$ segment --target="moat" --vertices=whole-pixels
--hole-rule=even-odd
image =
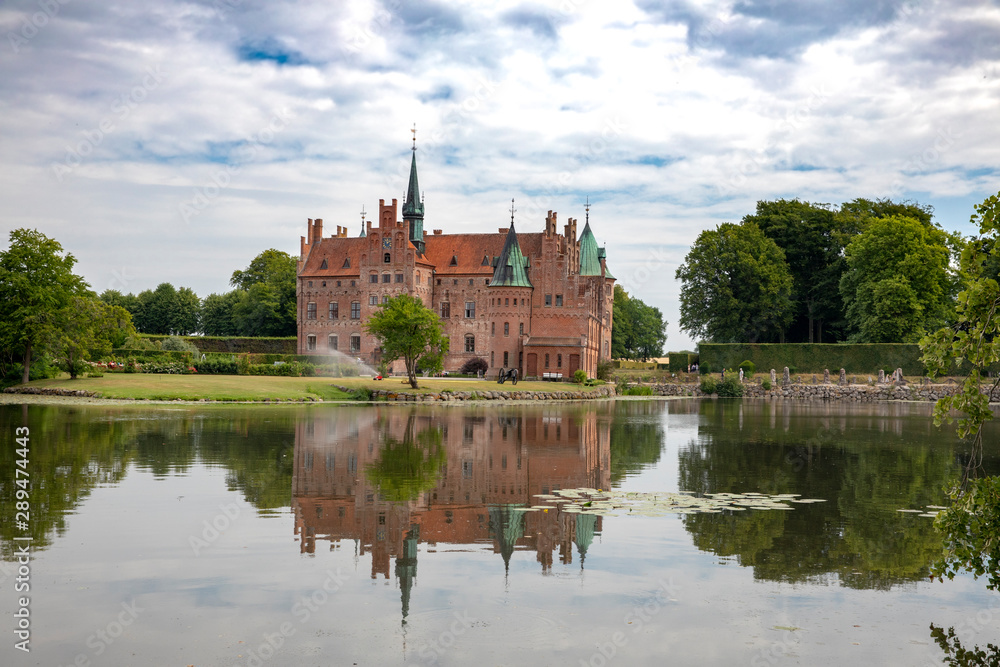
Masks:
[[[6,664],[57,665],[503,665],[818,664],[941,664],[944,655],[931,637],[930,626],[955,627],[968,647],[999,642],[1000,598],[970,576],[930,583],[928,569],[942,548],[930,514],[948,503],[944,489],[965,463],[965,449],[950,427],[935,428],[929,403],[814,403],[680,399],[667,401],[595,401],[538,405],[194,406],[0,406],[3,433],[27,426],[31,434],[31,653],[16,652],[9,638],[0,652]],[[15,454],[9,446],[0,457],[4,481],[0,611],[9,622],[14,612],[14,500]],[[986,473],[1000,474],[1000,456],[987,452]],[[991,423],[985,441],[996,443],[1000,430]]]

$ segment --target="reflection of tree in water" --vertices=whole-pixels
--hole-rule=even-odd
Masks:
[[[121,408],[68,408],[56,406],[0,406],[0,428],[11,434],[17,426],[29,426],[30,527],[34,550],[43,549],[51,544],[53,531],[61,536],[65,529],[65,517],[99,485],[120,483],[131,464],[160,478],[185,472],[198,463],[226,467],[229,489],[242,491],[247,500],[260,510],[290,506],[294,425],[299,413],[288,411],[272,411],[265,418],[243,409],[206,411]],[[10,560],[14,551],[12,537],[23,535],[13,520],[16,509],[16,485],[0,484],[0,510],[12,520],[0,523],[0,556]],[[0,451],[0,472],[5,480],[15,480],[15,452],[13,447]]]
[[[1000,667],[1000,648],[991,643],[986,644],[986,651],[975,644],[972,649],[968,649],[963,646],[953,627],[949,627],[947,631],[940,627],[935,626],[932,622],[930,626],[930,635],[945,654],[943,662],[951,667]]]
[[[26,425],[29,429],[28,478],[30,482],[30,530],[33,551],[51,546],[53,532],[61,536],[65,530],[65,516],[87,498],[94,486],[117,483],[124,477],[132,452],[128,444],[137,429],[134,422],[111,419],[91,420],[85,413],[47,406],[0,406],[0,431],[13,434],[15,428]],[[11,561],[15,550],[13,537],[26,535],[16,528],[16,462],[15,447],[4,447],[0,455],[0,511],[5,518],[0,524],[0,557]]]
[[[434,427],[415,432],[415,415],[410,414],[402,441],[385,434],[384,444],[377,461],[366,468],[366,476],[369,482],[376,486],[385,499],[391,501],[410,501],[416,499],[420,493],[435,488],[438,484],[441,471],[446,461],[446,452],[442,444],[443,440],[441,428]]]
[[[656,464],[659,460],[665,437],[662,422],[663,409],[662,404],[650,402],[619,402],[614,405],[614,414],[610,428],[610,478],[613,486],[618,485],[624,478]]]
[[[736,556],[741,565],[753,567],[756,579],[796,582],[835,574],[843,586],[885,589],[897,584],[927,577],[930,565],[940,552],[940,541],[929,519],[895,511],[902,508],[922,508],[942,501],[941,490],[956,468],[951,449],[935,432],[925,429],[930,419],[900,420],[898,432],[873,432],[871,416],[846,413],[821,419],[798,407],[794,419],[786,421],[790,406],[717,401],[704,402],[698,440],[679,453],[679,488],[701,494],[727,492],[799,493],[829,501],[815,504],[793,504],[793,511],[753,510],[731,513],[686,515],[684,522],[698,548],[725,556]]]

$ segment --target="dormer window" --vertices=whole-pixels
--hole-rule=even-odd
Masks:
[[[490,256],[484,255],[484,257],[481,264],[483,266],[489,266],[491,263],[489,257]]]
[[[324,258],[320,266],[320,270],[325,270],[329,268],[328,266],[328,262],[326,258]]]
[[[454,256],[454,254],[450,262],[450,266],[457,266],[457,256]]]
[[[343,268],[350,268],[351,264],[350,262],[350,258],[348,257],[347,259],[346,257],[343,266]]]

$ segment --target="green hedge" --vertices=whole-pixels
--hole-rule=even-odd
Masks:
[[[235,353],[275,354],[294,355],[297,351],[297,337],[223,337],[201,336],[181,336],[182,339],[195,345],[200,352]],[[169,336],[157,336],[151,335],[142,337],[152,341],[161,341]]]
[[[905,376],[924,375],[927,371],[920,360],[921,352],[917,344],[809,344],[805,343],[769,344],[727,344],[699,343],[700,367],[718,373],[722,368],[735,369],[745,360],[751,361],[759,373],[767,373],[773,368],[780,374],[786,365],[793,373],[819,373],[828,368],[833,375],[843,368],[849,373],[876,375],[880,369],[890,371],[901,367]]]
[[[683,352],[669,352],[669,371],[674,372],[686,372],[691,364],[697,363],[699,355],[695,353]]]
[[[138,350],[123,348],[116,348],[112,350],[110,359],[123,363],[126,359],[131,358],[141,363],[148,361],[163,362],[190,362],[193,358],[193,354],[189,352],[154,350]]]

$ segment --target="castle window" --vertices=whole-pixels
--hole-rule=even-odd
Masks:
[[[469,285],[472,286],[473,284],[473,279],[469,279]]]
[[[563,295],[561,294],[557,294],[556,297],[556,301],[555,305],[560,308],[563,304]]]
[[[457,256],[454,256],[454,254],[450,262],[450,266],[457,266]]]
[[[545,306],[548,306],[547,307],[552,305],[552,295],[550,294],[546,294],[545,297]]]
[[[490,365],[492,368],[495,364],[494,363],[494,353],[492,350],[490,353]]]
[[[441,302],[440,306],[441,312],[441,318],[450,318],[450,302]]]
[[[307,349],[311,351],[316,349],[316,335],[308,335],[307,338]]]
[[[378,303],[378,296],[376,295],[370,295],[369,298],[369,305],[377,305]]]
[[[489,279],[485,279],[484,281],[484,285],[488,286],[490,281]]]
[[[509,322],[505,322],[504,325],[504,336],[509,336]]]
[[[391,253],[387,252],[386,252],[383,259],[384,263],[390,263],[391,261]]]
[[[307,320],[313,320],[317,319],[317,308],[315,302],[309,302],[307,305]]]
[[[465,336],[465,352],[475,352],[475,337],[471,334]]]
[[[383,273],[382,276],[382,283],[390,283],[391,281],[391,274],[387,273]]]
[[[356,285],[356,281],[354,280],[352,280],[350,285],[351,287],[355,287]]]
[[[338,335],[330,335],[328,338],[328,345],[329,349],[334,351],[338,350]]]
[[[458,281],[457,279],[453,279],[453,285],[457,287]]]
[[[509,306],[509,298],[505,298],[505,306]]]
[[[544,364],[545,368],[549,368],[550,366],[550,355],[546,352],[544,360]]]
[[[524,335],[524,325],[525,324],[521,323],[519,325],[519,335]]]
[[[485,254],[481,264],[483,266],[489,266],[490,264],[489,256]]]
[[[328,305],[328,319],[339,319],[339,302],[330,302]]]
[[[350,262],[350,258],[348,257],[347,259],[346,257],[343,266],[343,268],[350,268],[351,264]]]
[[[336,285],[338,288],[342,286],[341,285],[342,281],[338,280],[337,282],[336,280]]]
[[[475,301],[467,301],[465,304],[465,318],[475,318]]]
[[[308,281],[308,287],[313,287],[313,281]]]
[[[441,285],[441,279],[437,279],[437,285]]]
[[[322,287],[326,287],[326,281],[322,281],[321,285]]]
[[[352,301],[351,306],[351,319],[360,319],[360,301]]]
[[[378,281],[378,275],[374,273],[372,275],[371,273],[369,279],[370,283],[377,283]]]
[[[383,295],[382,302],[383,304],[387,304],[389,300],[389,296],[387,295]]]
[[[491,325],[491,336],[495,336],[496,322],[492,322]]]
[[[404,277],[403,273],[396,273],[395,276],[395,283],[403,283],[404,281]]]
[[[356,353],[360,351],[361,347],[361,336],[356,334],[351,336],[350,341],[350,349],[352,353]]]
[[[319,268],[322,270],[328,269],[328,262],[326,258],[324,258]]]
[[[557,354],[557,368],[562,368],[562,356],[561,354]]]

